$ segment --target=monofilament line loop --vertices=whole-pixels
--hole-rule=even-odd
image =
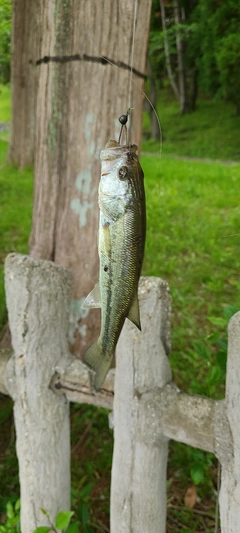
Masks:
[[[133,23],[132,38],[131,54],[130,67],[129,83],[128,98],[128,108],[131,108],[131,95],[132,87],[133,69],[133,65],[135,46],[136,24],[137,16],[137,6],[138,0],[135,0],[134,7]]]
[[[132,93],[133,73],[133,65],[135,46],[136,25],[137,15],[137,8],[138,0],[135,0],[134,5],[133,23],[132,32],[132,42],[131,51],[130,70],[129,79],[128,100],[128,108],[131,109],[132,105],[131,106]],[[130,137],[131,121],[130,119],[129,125],[127,143],[131,142],[130,141]]]

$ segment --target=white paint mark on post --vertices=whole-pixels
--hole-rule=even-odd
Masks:
[[[92,179],[92,166],[90,163],[87,168],[79,172],[79,174],[77,175],[75,183],[76,189],[82,193],[83,197],[85,196],[89,198],[94,196],[96,192],[96,187],[91,187]],[[94,202],[83,199],[82,202],[79,198],[75,198],[71,200],[70,206],[73,211],[79,216],[79,228],[85,227],[87,223],[87,214],[90,209],[94,207]]]
[[[84,194],[88,195],[91,191],[91,186],[92,170],[92,166],[93,165],[89,164],[87,169],[82,170],[77,176],[75,183],[76,188]]]
[[[96,141],[95,147],[95,151],[93,155],[95,159],[99,160],[100,156],[101,149],[103,148],[102,144],[102,140],[99,136]]]
[[[76,299],[72,299],[70,305],[69,329],[69,333],[68,335],[70,344],[74,344],[76,331],[78,330],[82,337],[86,337],[87,331],[86,326],[84,325],[79,325],[79,321],[87,317],[89,313],[89,309],[83,308],[82,309],[82,304],[85,298],[82,298],[78,300]]]
[[[88,113],[86,116],[84,127],[84,137],[87,142],[89,139],[90,141],[92,132],[91,125],[93,125],[95,121],[95,118],[93,114],[92,113]]]
[[[79,228],[85,227],[87,224],[87,211],[93,207],[93,202],[90,202],[86,201],[82,202],[77,198],[76,198],[71,201],[70,206],[73,211],[79,216]]]

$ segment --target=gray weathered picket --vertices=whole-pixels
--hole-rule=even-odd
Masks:
[[[114,431],[114,449],[112,467],[111,496],[111,533],[166,533],[166,474],[169,438],[215,453],[221,465],[220,513],[222,533],[235,533],[240,530],[240,313],[235,314],[230,321],[226,389],[225,400],[217,401],[199,396],[182,393],[172,382],[169,360],[171,299],[167,283],[156,277],[141,278],[139,288],[142,328],[141,334],[128,320],[125,324],[117,346],[116,369],[109,372],[102,390],[93,396],[91,389],[90,373],[82,362],[69,353],[67,340],[69,307],[71,295],[71,275],[67,270],[53,263],[18,254],[9,254],[5,266],[5,283],[10,326],[14,353],[9,359],[9,354],[2,354],[0,361],[0,391],[10,394],[14,401],[14,414],[16,430],[21,492],[21,533],[30,533],[39,525],[44,525],[44,515],[40,512],[41,507],[47,509],[53,519],[60,510],[68,509],[70,504],[70,451],[69,402],[90,403],[113,410],[111,421]]]

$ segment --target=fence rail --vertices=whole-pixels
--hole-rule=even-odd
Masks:
[[[225,400],[218,401],[183,393],[171,382],[171,371],[167,355],[170,347],[170,313],[171,301],[167,283],[158,278],[140,278],[139,293],[143,331],[139,333],[130,322],[126,321],[118,343],[116,356],[117,362],[116,369],[109,372],[103,388],[97,395],[92,395],[88,370],[81,362],[69,353],[67,339],[69,306],[71,295],[71,275],[65,269],[51,262],[38,260],[17,254],[9,254],[5,264],[5,282],[10,325],[14,354],[2,352],[0,362],[0,391],[10,394],[14,401],[14,414],[16,430],[21,492],[21,533],[30,533],[45,520],[39,508],[50,510],[53,519],[60,510],[70,508],[70,451],[69,402],[89,403],[113,410],[114,446],[111,487],[111,532],[116,533],[166,533],[166,475],[168,444],[169,438],[215,453],[221,464],[220,516],[222,533],[237,533],[240,529],[240,312],[233,316],[229,324],[229,341]]]

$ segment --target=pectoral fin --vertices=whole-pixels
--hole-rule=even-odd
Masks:
[[[139,308],[139,304],[137,292],[136,291],[131,307],[127,316],[127,317],[132,323],[136,325],[139,330],[141,331],[140,315]]]
[[[101,306],[101,301],[100,290],[99,281],[88,295],[84,301],[81,307],[84,308],[100,308]]]

